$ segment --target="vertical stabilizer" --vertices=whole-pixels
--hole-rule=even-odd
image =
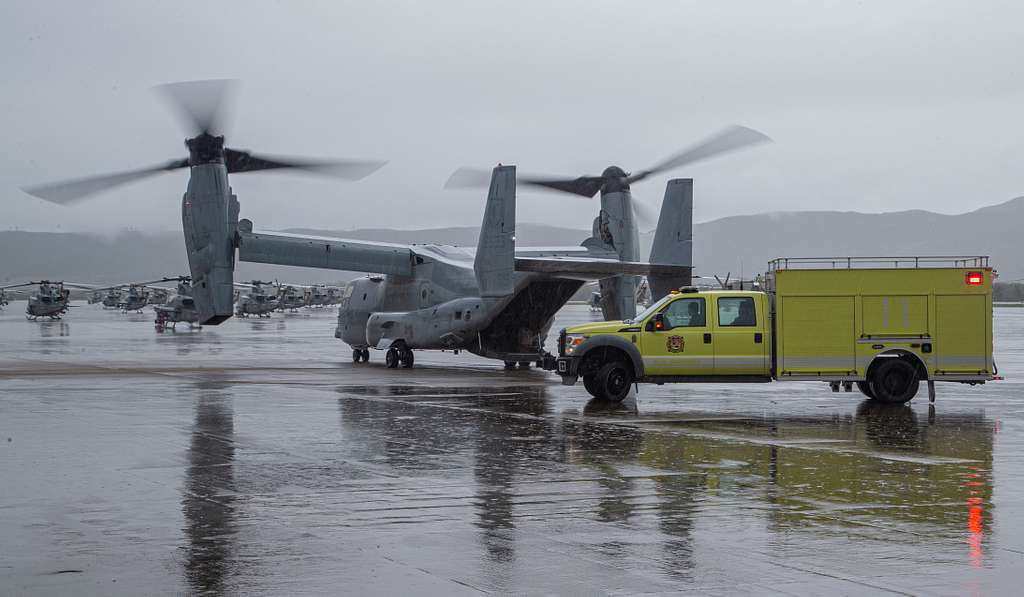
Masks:
[[[675,179],[668,182],[666,189],[649,261],[653,264],[692,266],[692,231],[693,179]],[[651,291],[652,300],[657,300],[674,289],[692,284],[692,269],[691,273],[678,277],[651,275],[648,280]]]
[[[515,166],[499,166],[493,169],[490,187],[475,258],[474,269],[482,297],[499,297],[513,295],[515,286],[514,279],[515,226],[516,194]]]
[[[599,239],[616,251],[621,261],[639,262],[639,243],[638,232],[632,205],[633,200],[630,191],[626,189],[602,192],[601,197],[601,213],[594,223],[594,237]],[[636,314],[635,294],[638,280],[636,276],[621,275],[600,280],[603,315],[606,320],[619,320],[631,318]]]

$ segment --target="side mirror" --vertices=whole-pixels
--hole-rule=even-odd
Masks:
[[[646,331],[662,331],[668,328],[667,327],[663,314],[660,313],[653,316],[648,322],[646,327]]]

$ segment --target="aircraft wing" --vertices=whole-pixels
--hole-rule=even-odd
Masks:
[[[239,236],[238,257],[243,261],[272,264],[408,276],[412,275],[414,253],[408,245],[274,232],[254,231],[246,219],[239,222]]]
[[[640,262],[625,262],[607,258],[591,257],[573,256],[518,257],[515,260],[515,271],[541,273],[556,277],[590,281],[617,275],[657,275],[676,276],[689,274],[690,266],[669,265]]]

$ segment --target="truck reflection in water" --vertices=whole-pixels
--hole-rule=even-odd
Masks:
[[[338,386],[342,439],[353,460],[373,464],[375,475],[387,475],[397,489],[389,489],[386,521],[373,511],[352,512],[348,523],[361,526],[427,525],[426,534],[443,533],[446,560],[479,559],[477,587],[498,592],[529,587],[521,567],[536,560],[535,546],[559,536],[555,544],[576,554],[564,575],[584,574],[593,564],[642,574],[645,568],[675,582],[707,579],[715,551],[740,542],[772,559],[823,554],[827,561],[858,568],[871,561],[872,545],[885,552],[900,553],[901,562],[984,564],[991,523],[991,477],[995,424],[980,411],[946,413],[865,402],[848,411],[836,405],[834,414],[782,415],[724,415],[720,413],[662,413],[638,416],[626,406],[591,402],[581,415],[554,413],[547,387],[449,388],[410,385],[386,387]],[[459,538],[469,524],[475,530],[477,551]],[[845,557],[850,540],[865,548]],[[747,574],[757,576],[755,563]]]

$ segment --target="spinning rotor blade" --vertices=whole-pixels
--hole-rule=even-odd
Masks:
[[[27,187],[22,189],[27,193],[56,204],[68,204],[92,194],[109,189],[167,171],[188,167],[188,159],[181,159],[150,167],[123,172],[76,179],[67,181]]]
[[[574,179],[556,178],[530,177],[519,177],[518,182],[524,184],[543,187],[555,190],[592,198],[599,192],[604,180],[601,176],[582,176]]]
[[[277,169],[294,169],[337,177],[348,180],[359,180],[369,175],[384,166],[387,162],[377,161],[367,161],[347,160],[331,161],[279,156],[258,156],[247,151],[225,148],[225,163],[229,173],[236,173]]]
[[[666,159],[649,169],[640,171],[629,176],[627,180],[631,183],[639,181],[649,176],[725,153],[762,143],[771,142],[770,138],[763,134],[750,128],[734,125]]]
[[[517,183],[542,187],[592,198],[600,189],[603,179],[595,176],[584,176],[576,178],[569,178],[549,177],[534,175],[517,176]],[[449,189],[472,188],[486,188],[490,185],[491,172],[473,168],[467,168],[463,167],[456,170],[445,183],[444,188]]]
[[[160,85],[154,88],[175,110],[184,124],[195,134],[208,133],[214,135],[223,134],[224,120],[231,100],[237,88],[237,80],[200,80]]]

